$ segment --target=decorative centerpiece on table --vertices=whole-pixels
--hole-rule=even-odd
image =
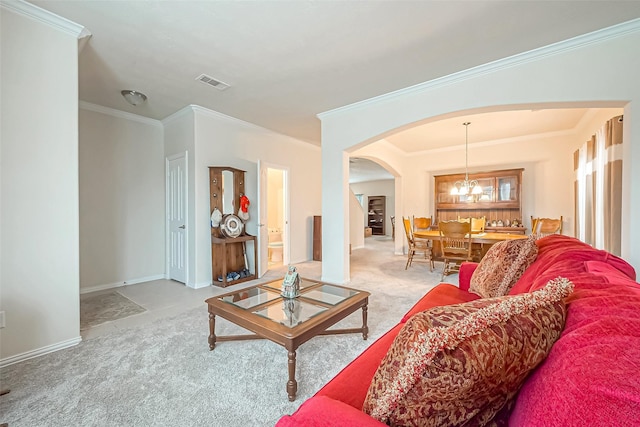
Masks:
[[[282,287],[281,295],[285,298],[291,299],[299,296],[300,284],[300,279],[295,266],[289,266],[288,271],[283,280]]]

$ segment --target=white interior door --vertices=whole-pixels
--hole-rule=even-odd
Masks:
[[[268,213],[267,206],[267,179],[268,167],[260,160],[258,160],[258,193],[257,197],[258,201],[258,228],[257,233],[258,255],[258,260],[256,261],[258,277],[262,277],[268,269],[268,238],[267,217]]]
[[[167,206],[168,240],[168,251],[167,255],[168,261],[169,278],[184,283],[187,281],[187,271],[186,267],[187,257],[186,209],[187,204],[186,157],[184,155],[180,157],[168,160],[167,175]]]

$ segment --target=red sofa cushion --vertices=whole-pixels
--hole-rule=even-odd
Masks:
[[[628,276],[613,265],[600,261],[585,261],[584,265],[586,270],[587,271],[594,274],[605,277],[609,283],[624,282],[630,282],[637,283]]]
[[[457,287],[451,284],[441,283],[431,290],[422,298],[405,314],[401,320],[401,323],[405,323],[412,316],[417,313],[422,312],[435,307],[455,304],[473,301],[480,298],[478,295],[461,290]]]
[[[398,324],[375,342],[348,365],[321,389],[317,392],[315,396],[324,396],[341,401],[359,410],[362,408],[371,381],[381,361],[387,352],[403,325],[404,324]]]
[[[471,279],[473,275],[479,264],[474,262],[463,262],[460,267],[458,278],[459,282],[458,286],[460,290],[465,291],[469,291]]]
[[[340,401],[329,398],[325,396],[314,396],[301,405],[294,415],[287,415],[281,418],[276,425],[276,427],[331,427],[358,426],[387,427],[385,425],[357,409]]]
[[[555,425],[570,426],[626,426],[637,425],[640,418],[640,303],[640,287],[625,274],[598,275],[586,272],[572,275],[576,289],[569,305],[565,329],[543,364],[529,377],[520,391],[510,419],[510,425],[527,426]],[[584,263],[573,263],[579,270],[585,268]],[[565,272],[572,271],[565,267]]]
[[[573,281],[572,273],[579,274],[587,271],[584,265],[584,261],[600,261],[611,265],[635,281],[636,277],[635,270],[624,260],[605,251],[595,249],[588,245],[574,238],[562,235],[550,235],[536,241],[538,248],[538,256],[536,260],[525,272],[512,288],[509,294],[513,295],[531,291],[535,287],[539,288],[552,279],[560,275]]]

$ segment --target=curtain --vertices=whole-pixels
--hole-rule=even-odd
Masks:
[[[575,202],[576,236],[581,240],[597,248],[606,250],[616,255],[620,255],[621,245],[622,142],[623,116],[616,116],[605,123],[600,130],[578,150],[574,154],[574,168],[576,176],[575,185]]]

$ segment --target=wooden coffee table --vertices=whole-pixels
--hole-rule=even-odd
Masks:
[[[289,400],[294,402],[298,386],[295,377],[296,351],[299,346],[317,335],[356,333],[362,333],[364,340],[368,338],[367,313],[368,299],[370,293],[346,287],[305,279],[300,280],[301,289],[299,297],[292,299],[283,298],[280,294],[282,279],[232,293],[210,298],[205,301],[208,305],[210,334],[208,340],[210,350],[214,350],[216,342],[252,339],[268,339],[288,349],[288,381],[286,385]],[[215,336],[215,315],[217,315],[254,333],[245,335]],[[361,308],[362,310],[362,327],[347,329],[326,329]]]

